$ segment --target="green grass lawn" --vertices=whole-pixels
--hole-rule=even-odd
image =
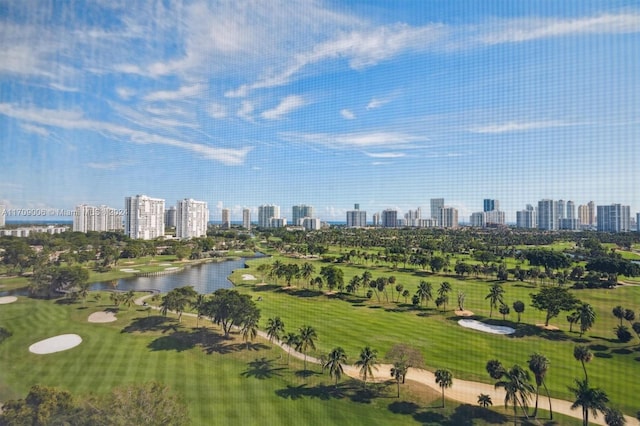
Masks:
[[[395,398],[395,384],[383,384],[369,387],[377,389],[375,393],[363,392],[359,381],[346,379],[334,390],[333,380],[313,366],[308,374],[302,371],[302,362],[293,359],[286,365],[286,354],[263,341],[255,341],[248,350],[242,341],[222,339],[217,329],[208,323],[206,331],[193,329],[195,319],[187,318],[180,325],[176,319],[153,315],[134,307],[121,309],[116,322],[107,324],[91,324],[85,319],[92,312],[106,308],[104,295],[100,303],[90,297],[84,308],[81,303],[65,305],[50,301],[21,298],[16,303],[0,306],[0,323],[14,334],[0,344],[0,400],[23,398],[33,384],[43,384],[67,389],[77,396],[93,393],[105,393],[117,385],[156,380],[166,384],[188,403],[192,424],[240,424],[244,425],[285,424],[373,424],[397,425],[416,424],[479,424],[510,424],[510,413],[501,408],[491,411],[447,401],[447,409],[439,408],[440,392],[428,391],[410,382],[402,387],[401,399]],[[84,339],[81,345],[68,351],[46,355],[31,354],[27,347],[37,341],[63,333],[77,333]],[[579,422],[559,416],[556,424],[579,424]]]
[[[403,304],[386,303],[382,294],[380,304],[374,295],[370,301],[361,297],[331,298],[303,288],[283,292],[274,286],[258,287],[241,281],[240,274],[256,273],[251,260],[252,269],[237,271],[231,276],[240,291],[262,298],[259,304],[262,311],[262,326],[269,317],[280,315],[289,331],[295,331],[302,325],[308,324],[316,328],[319,337],[316,355],[329,352],[334,346],[342,346],[353,360],[363,346],[370,345],[383,354],[395,343],[409,343],[421,349],[430,370],[445,367],[451,369],[456,377],[492,383],[484,368],[489,359],[498,358],[507,366],[517,363],[526,367],[530,353],[539,352],[547,356],[551,362],[547,383],[553,395],[568,400],[572,396],[566,387],[583,375],[580,363],[573,358],[573,347],[578,344],[589,345],[595,356],[587,366],[591,382],[607,392],[614,404],[634,415],[640,407],[636,397],[640,392],[640,347],[636,336],[628,345],[617,342],[613,329],[618,323],[611,313],[612,308],[619,304],[637,311],[640,306],[640,287],[619,287],[613,290],[584,290],[574,292],[578,298],[593,305],[597,314],[596,325],[581,338],[577,332],[569,333],[565,312],[550,322],[562,329],[558,332],[541,331],[535,324],[544,322],[544,314],[532,308],[530,294],[537,292],[537,288],[529,283],[509,282],[505,284],[505,301],[510,307],[515,300],[523,300],[526,305],[522,324],[516,323],[514,310],[505,323],[518,329],[517,337],[498,336],[461,328],[454,313],[458,290],[466,294],[465,307],[475,312],[479,319],[489,320],[489,303],[485,298],[491,284],[471,278],[464,280],[425,273],[421,271],[393,271],[385,267],[368,267],[374,277],[394,275],[413,294],[419,281],[423,279],[433,283],[434,296],[441,281],[449,281],[453,288],[446,314],[436,311],[433,301],[427,308],[417,310]],[[361,274],[365,269],[357,266],[342,266],[346,282],[355,274]],[[502,325],[502,316],[494,310],[492,322]],[[292,259],[280,259],[287,264]]]

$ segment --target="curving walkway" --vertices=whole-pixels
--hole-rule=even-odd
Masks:
[[[445,390],[445,398],[467,404],[477,405],[478,395],[482,393],[489,395],[496,406],[504,403],[505,392],[501,389],[495,389],[492,385],[484,383],[457,379],[454,376],[452,387]],[[433,372],[423,369],[409,368],[406,379],[419,383],[441,393],[440,387],[436,384]],[[573,410],[571,408],[572,402],[555,398],[551,398],[553,412],[576,418],[582,420],[582,413],[580,408]],[[388,364],[378,364],[371,381],[383,381],[391,379],[390,372],[392,365]],[[273,343],[300,360],[304,360],[306,356],[278,340]],[[343,365],[344,373],[353,378],[360,379],[359,369],[353,365]],[[594,424],[606,426],[603,414],[594,419],[590,414],[590,424]],[[544,410],[548,409],[548,400],[545,395],[541,394],[539,400],[539,408]],[[155,293],[140,297],[134,301],[135,305],[142,305],[147,298],[153,297]],[[628,425],[640,425],[638,420],[630,416],[624,415]],[[320,365],[321,361],[315,357],[307,356],[305,360],[309,363]],[[264,339],[269,340],[266,332],[258,330],[258,336]],[[198,317],[192,313],[183,313],[183,316]],[[159,310],[154,305],[152,309]]]

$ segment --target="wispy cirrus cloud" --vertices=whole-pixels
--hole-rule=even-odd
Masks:
[[[286,115],[291,112],[302,107],[308,103],[302,96],[296,95],[291,95],[284,98],[275,108],[262,112],[261,116],[266,119],[271,120],[281,119]]]
[[[294,142],[298,142],[311,143],[325,146],[336,149],[353,149],[376,148],[383,147],[388,148],[392,146],[396,148],[415,148],[419,142],[428,140],[424,137],[398,132],[392,132],[380,131],[378,132],[364,132],[340,134],[316,133],[284,133],[280,135],[285,139]]]
[[[380,99],[374,98],[369,101],[369,102],[366,107],[367,110],[370,110],[378,108],[382,106],[390,101],[389,99]]]
[[[355,113],[348,109],[343,109],[340,111],[340,115],[345,119],[350,120],[354,120],[356,117]]]
[[[406,156],[406,154],[405,153],[395,152],[387,152],[375,153],[365,152],[366,155],[373,158],[386,158],[390,159],[395,158],[401,158]]]
[[[202,94],[206,89],[206,86],[202,84],[193,84],[195,85],[183,86],[177,90],[171,91],[167,90],[153,92],[148,94],[144,96],[144,100],[149,101],[167,101],[182,100],[182,99],[195,97]]]
[[[138,144],[154,144],[172,147],[184,150],[200,155],[204,158],[222,163],[226,165],[243,165],[247,155],[253,147],[231,148],[223,148],[186,141],[149,132],[134,129],[121,125],[102,121],[86,119],[81,111],[71,111],[35,108],[22,108],[6,103],[0,103],[0,114],[25,121],[29,124],[57,127],[67,129],[85,130],[110,135],[123,141]]]
[[[488,134],[496,134],[514,132],[518,132],[551,128],[570,126],[577,125],[575,123],[553,120],[549,120],[545,121],[513,121],[497,124],[493,124],[470,128],[469,131],[473,133]]]

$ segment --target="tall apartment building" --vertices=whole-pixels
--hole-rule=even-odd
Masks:
[[[285,218],[281,218],[271,217],[269,221],[269,226],[267,227],[274,228],[283,228],[287,226],[287,219]]]
[[[302,225],[301,219],[306,218],[314,218],[314,209],[312,206],[304,205],[293,205],[292,208],[292,224],[296,226]]]
[[[437,220],[439,220],[441,214],[440,211],[444,206],[444,198],[435,198],[430,200],[430,208],[431,218],[433,218]],[[440,222],[438,222],[438,226],[442,226]]]
[[[485,212],[501,210],[499,208],[499,202],[498,200],[490,199],[484,199],[483,202],[483,211]]]
[[[280,207],[276,205],[261,205],[258,209],[258,224],[260,227],[267,228],[271,227],[271,219],[276,218],[280,218]]]
[[[230,209],[224,207],[221,211],[221,224],[222,228],[228,229],[232,227],[231,226]]]
[[[6,209],[5,205],[0,204],[0,227],[4,227],[6,223]]]
[[[165,210],[165,228],[175,228],[177,223],[177,214],[176,207],[174,206],[170,206],[169,208]]]
[[[581,226],[585,227],[589,227],[595,225],[596,217],[595,209],[595,205],[593,201],[591,201],[587,204],[578,206],[578,220]]]
[[[458,228],[458,210],[453,207],[444,207],[440,209],[440,216],[438,220],[440,226],[444,228]]]
[[[356,227],[366,227],[366,211],[361,211],[359,208],[359,204],[354,204],[354,210],[346,212],[346,219],[347,227],[351,228]]]
[[[565,218],[570,219],[576,219],[576,214],[575,203],[570,200],[566,202]]]
[[[640,232],[640,212],[636,214],[636,228],[637,232]]]
[[[187,198],[177,201],[176,206],[177,217],[176,220],[176,237],[181,239],[196,238],[206,236],[209,218],[209,212],[207,203],[203,201],[199,201]]]
[[[404,216],[405,222],[405,226],[414,227],[420,227],[421,225],[421,208],[418,207],[416,210],[409,210]]]
[[[165,199],[152,198],[145,195],[137,195],[133,197],[125,197],[125,206],[124,229],[126,235],[133,239],[143,239],[147,240],[162,237],[164,236],[164,225]]]
[[[556,204],[556,216],[557,220],[559,220],[565,218],[565,208],[566,204],[564,200],[559,200],[555,202]]]
[[[121,210],[102,205],[97,207],[83,204],[75,206],[72,231],[85,233],[91,231],[103,232],[110,231],[121,231],[123,228],[123,216]]]
[[[548,199],[543,199],[538,202],[537,217],[537,223],[538,229],[543,230],[558,230],[558,223],[557,204],[555,201]]]
[[[528,204],[525,210],[517,211],[516,214],[516,225],[518,228],[533,229],[537,228],[537,213],[533,206]]]
[[[475,212],[471,214],[470,219],[470,225],[473,227],[484,228],[486,225],[486,214],[483,210],[483,212]]]
[[[381,218],[380,213],[374,213],[372,219],[372,225],[375,227],[379,227],[381,222]]]
[[[300,224],[304,229],[308,231],[311,230],[317,230],[321,229],[322,223],[320,219],[319,218],[305,217],[301,219],[300,220]]]
[[[618,204],[613,204],[611,205],[607,205],[597,206],[597,230],[600,232],[611,232],[615,233],[620,232],[630,232],[630,206],[625,206]]]
[[[242,213],[243,215],[243,228],[250,230],[251,228],[251,213],[250,209],[246,208],[244,208]]]
[[[381,223],[382,227],[389,228],[393,228],[397,227],[398,223],[398,211],[391,209],[385,209],[381,214]]]

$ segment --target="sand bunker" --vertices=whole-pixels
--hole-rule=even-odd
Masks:
[[[130,268],[123,268],[125,269],[120,269],[121,272],[131,273],[140,272],[139,270]]]
[[[74,334],[65,334],[46,339],[33,344],[29,347],[29,351],[36,354],[48,354],[67,350],[77,346],[82,342],[82,338],[78,335]]]
[[[171,266],[171,263],[160,263],[159,266]]]
[[[242,276],[242,280],[256,280],[256,277],[250,274],[243,274]]]
[[[100,312],[95,312],[91,314],[88,318],[88,322],[95,323],[107,323],[116,321],[117,319],[114,312],[98,311]]]
[[[164,269],[167,271],[172,271],[177,270],[180,268],[178,267],[168,267]]]
[[[504,326],[497,326],[484,323],[474,320],[465,319],[461,319],[457,323],[463,327],[470,328],[476,330],[494,334],[499,334],[503,335],[512,334],[516,331],[513,328]]]
[[[547,330],[552,331],[558,331],[559,329],[557,326],[541,324],[536,324],[537,327]]]
[[[474,316],[474,314],[472,311],[468,310],[456,310],[453,312],[457,315],[455,316],[467,317]]]
[[[0,304],[8,304],[17,301],[17,297],[15,296],[3,296],[5,297],[0,297]]]

